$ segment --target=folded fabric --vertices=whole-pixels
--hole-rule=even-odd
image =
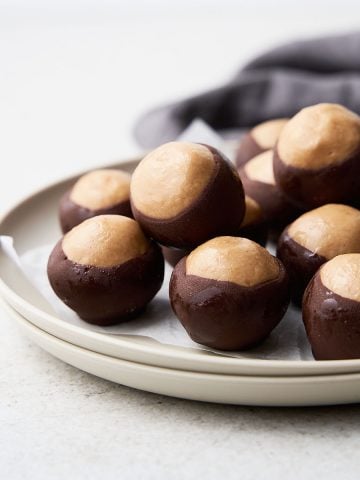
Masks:
[[[256,58],[243,67],[229,83],[216,89],[190,98],[157,108],[143,115],[136,124],[134,130],[135,138],[142,147],[151,148],[175,138],[196,118],[201,118],[213,128],[217,130],[230,130],[248,128],[271,118],[292,116],[302,107],[321,102],[333,102],[342,104],[360,114],[360,32],[344,35],[296,42],[276,48]]]

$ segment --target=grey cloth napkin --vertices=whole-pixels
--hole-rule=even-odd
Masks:
[[[302,107],[321,102],[329,102],[340,103],[360,114],[360,31],[343,35],[296,42],[278,47],[259,56],[243,67],[229,83],[216,89],[190,98],[157,108],[143,115],[136,124],[134,130],[135,138],[142,147],[151,148],[175,138],[196,118],[201,118],[216,130],[232,130],[248,128],[271,118],[292,116]]]

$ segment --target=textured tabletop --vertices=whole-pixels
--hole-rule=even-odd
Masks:
[[[52,357],[26,339],[8,318],[2,317],[2,337],[0,353],[0,455],[1,477],[7,479],[161,479],[225,478],[230,479],[314,479],[325,478],[346,480],[357,479],[360,464],[358,452],[360,416],[360,408],[356,406],[292,409],[239,407],[187,401],[146,393],[111,383],[80,371]]]

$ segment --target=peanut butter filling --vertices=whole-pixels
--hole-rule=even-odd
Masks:
[[[289,226],[288,233],[293,240],[303,247],[310,251],[329,259],[341,254],[348,253],[356,253],[360,252],[360,211],[354,208],[340,204],[327,204],[302,215]]]
[[[145,253],[149,247],[149,242],[143,233],[138,223],[131,219],[123,216],[115,215],[101,215],[89,219],[74,228],[63,237],[62,244],[62,248],[64,253],[68,259],[78,264],[101,267],[110,267],[122,264]]]
[[[271,149],[256,156],[247,162],[244,167],[245,172],[248,178],[252,180],[268,184],[275,185],[275,180],[273,170],[273,152]]]
[[[228,281],[246,287],[251,287],[277,278],[279,274],[279,265],[276,259],[265,249],[253,241],[244,238],[224,236],[212,239],[201,245],[191,252],[186,260],[186,274],[219,281]]]
[[[258,125],[251,130],[251,134],[256,143],[263,149],[272,149],[275,145],[283,128],[288,121],[288,119],[284,118],[269,120]]]
[[[201,195],[215,174],[216,166],[212,152],[205,146],[193,143],[177,142],[172,142],[163,145],[148,154],[140,163],[133,174],[131,184],[131,199],[136,209],[149,217],[160,219],[169,219],[179,214],[196,201]]]
[[[241,227],[245,227],[253,224],[258,222],[262,217],[262,212],[260,207],[258,203],[252,198],[246,195],[245,198],[245,215],[241,225]]]
[[[280,135],[277,146],[278,154],[284,164],[298,168],[315,170],[344,162],[352,156],[360,147],[360,117],[351,111],[340,105],[324,103],[305,108],[293,117],[285,126]]]
[[[70,199],[78,205],[91,210],[98,210],[110,207],[119,203],[129,200],[130,194],[130,175],[122,171],[109,169],[104,169],[100,170],[95,170],[80,177],[73,187],[70,194]]]
[[[320,278],[323,285],[328,289],[338,295],[345,298],[360,302],[360,254],[352,253],[354,254],[345,254],[337,256],[322,266],[320,270]]]

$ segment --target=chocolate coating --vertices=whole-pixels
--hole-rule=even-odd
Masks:
[[[68,259],[62,250],[62,240],[60,240],[55,247],[49,258],[47,271],[50,283],[55,293],[64,303],[78,314],[81,318],[89,323],[105,326],[115,324],[132,318],[144,309],[147,304],[155,295],[161,287],[164,275],[164,262],[160,248],[152,241],[149,249],[142,255],[119,265],[110,267],[100,267],[78,264]]]
[[[265,221],[264,215],[262,210],[258,203],[250,196],[246,195],[245,200],[246,209],[244,218],[239,230],[235,236],[247,238],[265,247],[268,237],[268,227]]]
[[[249,239],[263,246],[266,245],[268,237],[268,227],[264,220],[264,217],[258,204],[253,199],[246,195],[245,197],[246,212],[242,223],[235,236]],[[188,255],[191,251],[191,249],[179,249],[162,246],[161,248],[165,259],[173,268],[183,257]]]
[[[269,223],[272,227],[277,229],[282,228],[299,214],[301,212],[292,204],[291,204],[281,191],[276,184],[262,182],[251,178],[247,175],[246,170],[243,168],[239,170],[240,177],[242,180],[244,188],[246,194],[253,198],[260,206],[263,212],[265,221]]]
[[[303,310],[303,319],[309,341],[311,345],[314,357],[318,360],[335,360],[360,358],[360,302],[340,296],[330,290],[323,285],[320,276],[320,271],[318,271],[309,284],[304,294],[302,312]]]
[[[240,168],[247,163],[250,159],[263,152],[267,150],[261,147],[255,140],[252,135],[250,131],[243,135],[238,148],[236,152],[235,161],[236,167]]]
[[[59,216],[61,228],[63,233],[68,233],[72,228],[86,220],[95,216],[107,214],[113,214],[126,216],[131,218],[133,217],[130,205],[130,199],[127,200],[106,208],[94,210],[89,209],[77,204],[70,198],[71,190],[68,190],[61,198],[59,206]]]
[[[191,249],[212,237],[235,234],[241,224],[245,211],[244,193],[241,181],[235,169],[221,152],[212,147],[206,145],[213,155],[215,166],[214,173],[210,181],[198,198],[188,207],[172,218],[164,219],[155,218],[145,215],[135,207],[134,203],[131,199],[133,215],[147,234],[163,245],[183,249]]]
[[[300,208],[309,209],[329,203],[355,203],[360,197],[360,117],[339,104],[322,103],[302,109],[287,123],[279,135],[274,154],[274,171],[276,182],[288,199]]]
[[[268,226],[263,222],[259,223],[250,224],[246,226],[240,228],[240,229],[235,236],[237,236],[249,239],[259,244],[264,247],[266,245],[268,238]]]
[[[235,157],[235,163],[238,168],[242,167],[252,158],[269,149],[274,148],[279,135],[282,129],[288,120],[288,119],[283,118],[281,119],[274,119],[262,123],[253,128],[242,137]]]
[[[181,259],[189,254],[191,250],[173,248],[162,246],[161,245],[161,249],[164,257],[167,262],[173,267],[177,266],[176,265]]]
[[[184,257],[176,266],[172,274],[170,285],[170,297],[172,308],[191,338],[196,342],[210,347],[222,350],[239,350],[251,348],[266,338],[273,329],[280,321],[285,313],[289,302],[289,290],[288,279],[285,269],[279,261],[279,277],[273,280],[249,287],[241,286],[232,282],[214,280],[186,274],[186,261]]]
[[[274,173],[276,182],[283,193],[290,202],[299,208],[306,209],[311,209],[329,203],[359,204],[360,198],[360,144],[359,149],[349,158],[340,163],[314,170],[296,168],[285,164],[281,159],[276,148],[274,152]]]
[[[309,282],[320,266],[326,262],[326,258],[305,248],[292,239],[288,232],[288,228],[286,228],[279,238],[277,249],[277,256],[283,263],[289,275],[291,287],[292,301],[300,307],[302,301],[303,293]]]
[[[340,204],[327,204],[302,215],[287,227],[279,238],[277,254],[284,264],[290,275],[293,289],[293,299],[298,303],[307,284],[320,266],[328,260],[343,254],[360,253],[360,211],[352,207]]]
[[[263,221],[258,223],[254,223],[240,228],[236,236],[237,236],[249,239],[259,244],[264,247],[266,245],[268,238],[268,230],[267,226]],[[180,249],[161,246],[161,249],[165,259],[172,267],[175,267],[178,262],[184,257],[185,257],[190,253],[191,249]]]

